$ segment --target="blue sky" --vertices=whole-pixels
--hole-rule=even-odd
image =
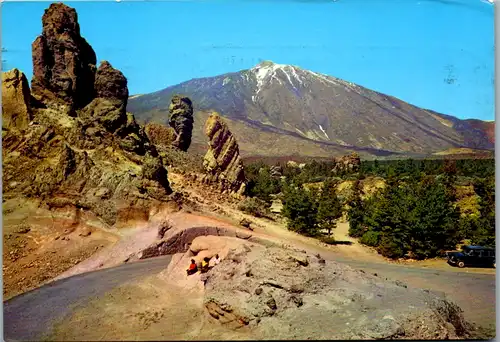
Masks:
[[[77,10],[82,34],[96,51],[98,60],[108,60],[128,77],[130,94],[152,92],[194,78],[210,76],[249,68],[263,60],[271,60],[277,63],[298,65],[303,68],[341,78],[399,98],[416,105],[463,118],[494,119],[494,14],[492,5],[482,0],[339,0],[335,1],[239,0],[203,0],[205,1],[83,2],[65,2]],[[31,43],[41,31],[41,15],[50,2],[3,2],[2,7],[2,47],[8,50],[2,56],[4,69],[19,68],[30,78],[32,74]]]

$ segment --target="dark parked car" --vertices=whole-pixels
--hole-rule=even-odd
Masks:
[[[496,268],[495,248],[488,247],[465,245],[467,246],[463,246],[462,251],[446,252],[449,264],[458,266],[458,267],[462,268],[466,266],[491,266]]]

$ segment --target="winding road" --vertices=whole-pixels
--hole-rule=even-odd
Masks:
[[[52,282],[39,288],[13,298],[4,303],[4,338],[9,341],[22,340],[40,340],[50,332],[54,324],[59,320],[71,314],[78,307],[114,288],[125,283],[158,273],[167,267],[171,259],[170,255],[140,261],[102,270],[85,273]],[[462,308],[467,319],[482,326],[494,329],[495,323],[495,275],[436,270],[377,263],[368,263],[331,255],[324,255],[325,260],[334,260],[348,264],[353,267],[369,273],[377,273],[377,276],[405,282],[409,286],[444,292]]]
[[[55,281],[4,302],[4,337],[5,341],[28,340],[41,340],[52,328],[53,324],[66,315],[70,315],[72,311],[80,305],[122,284],[151,275],[158,273],[166,268],[171,260],[171,256],[162,256],[106,269],[80,274],[67,278]]]

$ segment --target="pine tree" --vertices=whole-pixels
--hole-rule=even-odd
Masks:
[[[458,209],[454,207],[450,197],[443,184],[439,183],[429,177],[420,182],[393,182],[387,186],[381,197],[371,209],[367,211],[365,221],[372,231],[381,231],[381,236],[378,250],[385,256],[395,258],[402,257],[410,253],[412,257],[421,258],[433,257],[437,255],[443,250],[453,248],[460,238],[459,233],[456,228],[459,217]]]
[[[379,247],[379,251],[385,256],[393,258],[403,257],[410,249],[411,238],[410,233],[413,222],[415,221],[413,209],[415,206],[415,199],[411,188],[397,180],[393,179],[387,186],[384,192],[384,200],[379,207],[379,217],[378,222],[381,232],[381,241]]]
[[[305,235],[312,236],[317,235],[317,208],[316,199],[313,197],[314,195],[306,190],[301,186],[296,186],[292,184],[284,188],[284,193],[282,215],[288,219],[287,225],[289,229]]]
[[[478,220],[478,225],[472,239],[472,243],[480,245],[495,246],[495,184],[494,177],[490,177],[490,178],[477,181],[474,185],[475,191],[480,198],[480,217]]]
[[[417,205],[415,209],[415,216],[417,219],[413,226],[412,235],[414,243],[412,247],[413,254],[418,258],[424,258],[433,257],[448,249],[454,249],[456,245],[460,240],[460,232],[458,228],[460,214],[458,208],[454,206],[454,194],[448,191],[445,185],[436,181],[432,178],[428,178],[422,183],[416,183]]]
[[[328,236],[332,235],[330,231],[336,227],[336,222],[342,215],[342,207],[340,201],[337,196],[336,189],[336,184],[330,180],[324,182],[318,202],[318,210],[317,219],[319,227],[328,231]]]
[[[457,178],[457,168],[455,160],[445,160],[445,161],[442,167],[443,179],[443,183],[446,189],[448,195],[451,201],[456,201],[456,192],[455,185]]]
[[[362,199],[362,189],[361,182],[357,179],[354,183],[352,188],[353,192],[351,196],[348,201],[349,208],[347,213],[349,224],[349,236],[354,237],[361,237],[365,231],[364,228],[364,219],[365,213],[364,202]]]

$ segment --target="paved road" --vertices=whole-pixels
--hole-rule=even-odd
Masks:
[[[441,270],[437,270],[415,267],[407,267],[399,265],[357,262],[352,260],[348,261],[341,260],[355,268],[361,269],[368,273],[375,273],[379,276],[401,281],[412,287],[427,289],[439,292],[444,292],[448,298],[452,300],[463,309],[465,318],[469,321],[473,322],[486,328],[494,329],[496,318],[495,312],[496,300],[496,291],[495,274],[484,274],[460,272]]]
[[[444,292],[448,298],[453,301],[463,309],[465,318],[469,321],[489,329],[495,329],[496,321],[496,291],[495,274],[467,273],[467,269],[456,271],[450,265],[449,270],[437,270],[435,269],[384,263],[360,261],[353,258],[339,255],[334,252],[320,251],[316,248],[312,249],[308,248],[312,252],[318,251],[324,259],[340,262],[347,264],[354,268],[360,269],[368,273],[374,273],[383,278],[388,278],[394,280],[399,280],[412,287],[427,289],[438,292]]]
[[[65,279],[59,280],[35,290],[13,298],[4,304],[4,324],[5,338],[9,340],[38,340],[51,330],[53,323],[58,319],[70,314],[75,307],[128,281],[159,272],[167,266],[171,259],[167,257],[153,258],[108,269],[78,275]],[[494,328],[495,324],[495,275],[446,271],[377,263],[368,263],[329,254],[323,256],[328,260],[336,260],[350,265],[355,268],[361,269],[368,273],[376,273],[380,277],[386,277],[395,280],[400,280],[411,286],[444,292],[464,310],[464,314],[468,320],[487,327]]]
[[[166,268],[171,260],[171,255],[155,258],[127,264],[112,268],[81,274],[55,281],[39,288],[12,298],[4,303],[4,340],[39,340],[50,331],[54,322],[68,314],[77,306],[116,287],[129,281],[157,273]]]

